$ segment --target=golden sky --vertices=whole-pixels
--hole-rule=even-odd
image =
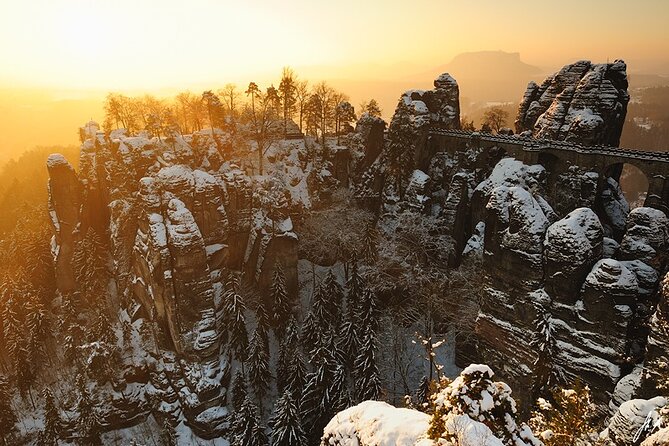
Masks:
[[[520,52],[523,60],[531,64],[553,68],[583,57],[597,62],[624,57],[631,70],[669,74],[669,0],[565,0],[557,1],[443,0],[97,0],[2,0],[0,19],[0,82],[4,86],[44,86],[65,89],[136,89],[181,88],[215,82],[238,81],[277,72],[286,64],[324,76],[370,78],[410,72],[444,64],[461,51],[498,50]]]
[[[600,62],[623,57],[630,73],[669,74],[669,0],[238,0],[0,0],[0,163],[35,145],[77,144],[77,127],[89,119],[102,120],[102,99],[109,90],[129,94],[153,93],[164,97],[186,89],[197,93],[233,82],[245,87],[251,79],[263,87],[277,81],[283,66],[292,66],[300,77],[313,81],[325,80],[349,95],[354,104],[373,97],[379,100],[386,118],[390,118],[400,92],[410,88],[430,88],[431,82],[454,56],[463,52],[493,50],[519,53],[524,62],[542,68],[536,79],[580,58]],[[461,85],[461,98],[471,98],[481,84],[479,78],[455,73]],[[510,91],[510,96],[521,98],[526,78]],[[501,76],[488,71],[482,77]]]

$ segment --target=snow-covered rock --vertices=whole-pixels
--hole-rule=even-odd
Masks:
[[[337,413],[324,429],[321,446],[394,446],[398,445],[415,446],[432,446],[437,444],[427,438],[430,416],[422,412],[414,410],[394,407],[384,402],[376,401],[365,401],[357,405]]]
[[[629,99],[626,66],[623,61],[617,60],[613,63],[601,64],[593,64],[589,61],[581,61],[565,66],[557,73],[546,78],[541,85],[530,82],[519,107],[516,123],[516,133],[530,131],[535,137],[570,141],[590,145],[618,145],[624,122]]]

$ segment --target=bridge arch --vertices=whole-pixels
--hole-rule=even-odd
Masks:
[[[607,166],[603,173],[605,180],[612,177],[619,185],[625,198],[631,209],[645,205],[645,202],[649,192],[650,179],[641,167],[632,162],[615,162]]]

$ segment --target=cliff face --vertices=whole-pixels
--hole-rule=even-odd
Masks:
[[[516,133],[526,132],[535,137],[571,141],[588,145],[606,145],[615,146],[619,144],[629,99],[626,66],[623,61],[618,60],[613,63],[601,64],[593,64],[588,61],[581,61],[565,66],[557,73],[545,79],[541,85],[530,82],[520,104],[516,121]]]
[[[269,217],[265,209],[254,207],[251,179],[235,166],[221,163],[222,157],[209,131],[186,136],[174,135],[161,139],[144,136],[126,136],[122,130],[107,136],[93,128],[82,145],[79,176],[61,155],[49,157],[49,202],[55,234],[54,251],[59,290],[63,292],[74,291],[77,285],[72,268],[72,253],[83,233],[90,228],[109,239],[117,291],[131,318],[143,317],[158,324],[166,335],[163,351],[175,351],[177,359],[164,352],[139,373],[140,386],[146,384],[145,374],[149,373],[152,391],[165,403],[160,408],[172,414],[183,413],[190,427],[204,439],[219,435],[227,428],[226,389],[229,385],[230,366],[220,353],[223,311],[227,293],[226,278],[241,271],[266,294],[275,268],[280,262],[285,273],[287,288],[294,296],[297,288],[297,240],[289,217]],[[133,371],[126,384],[136,384]],[[118,426],[129,421],[121,419]]]
[[[461,368],[472,362],[489,363],[529,404],[531,396],[550,381],[578,378],[590,385],[597,403],[606,408],[618,381],[644,360],[648,326],[657,298],[658,276],[666,269],[666,246],[667,219],[661,211],[649,208],[629,209],[616,180],[576,164],[556,166],[549,158],[539,158],[540,164],[531,164],[506,156],[504,144],[484,144],[475,134],[465,143],[438,152],[437,143],[417,144],[414,158],[424,184],[418,194],[424,206],[402,206],[402,199],[385,210],[397,212],[407,209],[433,216],[440,222],[438,232],[450,238],[448,258],[454,266],[478,255],[482,260],[483,291],[478,298],[480,309],[470,338],[456,344],[456,361]],[[629,98],[624,63],[620,62],[597,65],[581,61],[566,67],[539,86],[531,83],[518,112],[517,130],[531,136],[589,145],[618,143]],[[398,124],[403,113],[411,112],[413,125],[425,129],[442,128],[425,109],[418,94],[406,92],[393,119]],[[410,181],[403,202],[415,202]]]

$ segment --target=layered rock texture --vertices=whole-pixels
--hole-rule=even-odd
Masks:
[[[530,82],[519,107],[516,128],[517,133],[529,132],[534,137],[569,141],[589,145],[607,145],[618,146],[629,100],[626,64],[619,59],[613,63],[601,64],[593,64],[589,61],[580,61],[564,67],[557,73],[545,79],[541,85]]]
[[[49,156],[49,202],[55,234],[53,246],[59,288],[63,293],[76,289],[72,265],[72,252],[87,230],[93,230],[109,240],[117,288],[131,319],[144,318],[158,324],[167,336],[158,340],[163,351],[177,353],[176,357],[161,355],[141,372],[140,383],[146,384],[149,375],[150,389],[165,403],[159,406],[171,417],[182,413],[192,429],[205,439],[220,435],[228,426],[225,398],[230,376],[229,364],[220,356],[223,310],[230,285],[225,285],[227,277],[242,273],[267,295],[275,267],[282,264],[288,290],[294,297],[297,286],[297,240],[290,218],[273,206],[271,211],[255,202],[250,178],[233,164],[225,163],[209,130],[187,136],[173,135],[161,139],[144,135],[127,137],[122,130],[105,135],[89,125],[82,132],[87,137],[81,148],[79,175],[61,155]]]
[[[645,360],[650,319],[659,339],[663,330],[654,316],[659,278],[667,269],[667,218],[661,210],[648,207],[629,209],[616,178],[602,162],[590,162],[576,155],[564,157],[532,150],[535,139],[552,139],[560,150],[588,150],[582,145],[618,145],[629,97],[624,62],[596,65],[584,61],[569,65],[540,85],[530,84],[518,114],[517,130],[526,135],[491,138],[476,133],[461,139],[440,139],[444,125],[439,119],[430,119],[431,111],[419,93],[405,92],[389,130],[409,111],[411,124],[429,133],[429,144],[412,147],[415,170],[408,177],[404,200],[386,200],[385,212],[419,211],[437,219],[439,235],[451,240],[445,246],[452,267],[477,257],[482,259],[483,293],[476,299],[481,308],[473,326],[474,338],[464,336],[456,348],[456,361],[462,368],[471,362],[489,363],[528,403],[543,387],[554,381],[579,379],[589,385],[601,410],[605,411],[619,381],[635,369],[638,383],[639,364]],[[661,348],[648,346],[657,356],[664,356],[665,341],[657,341]]]

